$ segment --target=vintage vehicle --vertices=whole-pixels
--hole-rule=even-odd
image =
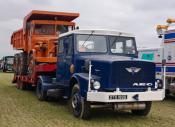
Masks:
[[[0,70],[2,70],[2,59],[0,59]]]
[[[164,86],[161,79],[155,79],[155,64],[151,62],[144,61],[140,61],[137,57],[138,55],[134,36],[130,34],[119,32],[114,31],[98,30],[75,30],[60,35],[58,41],[57,68],[55,76],[40,75],[37,84],[37,95],[39,100],[46,100],[48,96],[54,93],[59,96],[69,100],[74,115],[81,118],[86,119],[90,117],[90,112],[91,108],[98,107],[106,107],[111,108],[115,110],[131,110],[134,114],[139,115],[146,115],[150,112],[151,106],[152,101],[160,101],[164,99],[164,93],[165,95]]]
[[[24,18],[24,24],[23,29],[13,33],[11,40],[11,43],[14,48],[23,52],[15,55],[14,66],[15,73],[13,82],[17,84],[17,88],[26,89],[30,86],[36,87],[36,95],[40,101],[47,100],[49,96],[54,96],[68,100],[74,115],[83,119],[86,119],[90,117],[91,108],[100,107],[107,107],[116,110],[130,110],[137,115],[147,115],[150,111],[152,101],[161,101],[164,97],[164,85],[160,79],[155,80],[155,64],[151,62],[141,61],[137,59],[138,55],[135,39],[133,35],[121,32],[102,30],[79,30],[75,29],[75,23],[71,22],[80,15],[76,13],[67,13],[39,11],[33,11]]]
[[[5,72],[9,71],[13,71],[13,66],[14,56],[5,56],[2,58],[1,67],[2,71]]]
[[[71,22],[79,16],[79,14],[77,13],[55,12],[43,11],[33,10],[26,16],[25,16],[22,29],[20,29],[14,32],[11,37],[11,44],[13,48],[19,51],[21,51],[21,53],[19,53],[15,54],[14,65],[14,76],[13,83],[17,83],[17,88],[22,89],[24,89],[29,86],[36,86],[38,77],[41,74],[54,74],[56,69],[57,55],[57,47],[56,49],[57,43],[57,39],[60,34],[75,29],[75,22]]]

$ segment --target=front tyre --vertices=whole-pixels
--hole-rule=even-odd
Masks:
[[[43,101],[47,100],[47,91],[43,91],[42,86],[42,81],[40,80],[38,80],[36,89],[36,93],[38,100]]]
[[[145,109],[141,110],[132,110],[132,113],[136,115],[143,116],[147,116],[149,113],[151,109],[152,103],[153,102],[145,102],[146,106]]]
[[[81,97],[80,93],[80,89],[78,84],[75,84],[72,90],[72,92],[70,102],[70,106],[74,116],[77,117],[79,117],[83,119],[89,119],[90,117],[90,106],[89,102],[88,102],[84,99]]]

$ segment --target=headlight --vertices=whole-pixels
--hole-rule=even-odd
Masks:
[[[101,85],[99,81],[95,81],[93,84],[94,89],[98,90],[99,89]]]
[[[158,89],[162,89],[163,88],[163,84],[162,80],[158,79],[157,78],[156,83]]]

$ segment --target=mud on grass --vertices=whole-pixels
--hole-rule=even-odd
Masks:
[[[60,101],[39,102],[36,97],[34,91],[23,91],[16,89],[14,85],[11,82],[13,74],[9,73],[0,73],[0,127],[73,127],[113,127],[167,127],[171,127],[175,126],[175,98],[169,98],[162,102],[154,102],[151,112],[147,117],[141,117],[135,116],[128,112],[114,112],[110,110],[93,110],[91,120],[87,121],[81,120],[74,117],[72,115],[69,111],[67,104]]]

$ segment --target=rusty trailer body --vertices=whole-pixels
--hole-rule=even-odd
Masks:
[[[13,83],[17,82],[17,87],[21,87],[21,88],[25,87],[26,84],[29,84],[36,85],[37,77],[39,73],[50,73],[55,74],[56,68],[57,56],[56,58],[57,52],[57,43],[56,41],[59,36],[59,34],[67,32],[71,30],[75,29],[75,22],[72,21],[78,17],[80,17],[78,13],[53,12],[34,10],[29,13],[24,19],[22,28],[14,32],[11,37],[11,45],[12,45],[14,49],[22,51],[21,53],[15,55],[14,66],[15,73]]]

